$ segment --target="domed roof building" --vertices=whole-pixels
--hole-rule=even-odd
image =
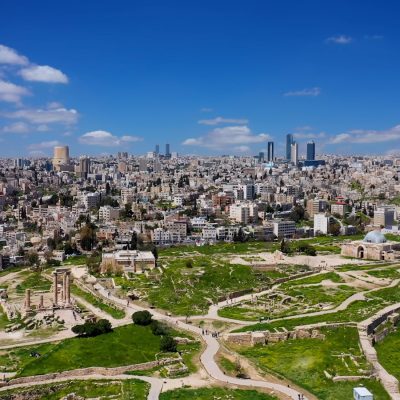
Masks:
[[[367,233],[363,240],[354,241],[342,244],[341,249],[341,255],[355,258],[373,260],[392,260],[400,258],[400,243],[387,240],[380,230],[375,230]]]
[[[365,237],[364,236],[363,242],[368,243],[373,243],[377,244],[382,243],[386,243],[387,241],[386,237],[382,234],[380,230],[373,230],[375,231],[368,232]]]

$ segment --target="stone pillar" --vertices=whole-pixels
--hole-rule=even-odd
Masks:
[[[63,303],[66,303],[66,286],[67,272],[65,272],[63,273],[62,284],[62,299]]]
[[[68,271],[66,275],[66,289],[65,287],[66,295],[66,303],[68,306],[71,302],[70,295],[70,281],[71,277],[70,275],[70,271]]]
[[[43,295],[40,295],[39,309],[43,309],[44,307],[44,299]]]
[[[31,308],[31,291],[30,289],[26,289],[25,294],[25,306],[26,310],[30,310]]]
[[[55,270],[53,273],[53,277],[54,295],[54,304],[57,305],[58,303],[58,284],[57,273]]]

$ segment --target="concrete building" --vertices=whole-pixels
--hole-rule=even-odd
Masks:
[[[249,205],[239,204],[241,203],[237,203],[230,206],[229,213],[230,219],[234,220],[236,222],[243,224],[249,224],[250,210],[248,206]]]
[[[132,273],[143,272],[154,269],[156,265],[156,261],[154,256],[152,252],[148,251],[128,250],[121,250],[111,253],[103,253],[102,258],[101,267],[104,272],[106,270],[111,267],[113,271],[121,271],[125,273]]]
[[[384,206],[377,208],[374,213],[374,225],[378,227],[382,226],[386,228],[389,227],[393,226],[395,219],[395,215],[396,211],[395,207],[389,206]]]
[[[311,199],[307,201],[307,204],[306,208],[309,218],[313,218],[315,214],[324,212],[327,208],[327,203],[325,200],[319,199]]]
[[[291,159],[291,147],[294,142],[293,135],[291,134],[287,134],[286,137],[286,158],[289,162]]]
[[[60,171],[62,166],[64,166],[69,165],[70,161],[69,152],[69,147],[67,146],[58,146],[54,147],[53,168],[58,171]]]
[[[273,162],[274,160],[274,142],[270,141],[269,141],[267,145],[267,161],[269,162]]]
[[[280,221],[273,221],[273,232],[275,236],[279,238],[288,237],[293,237],[296,231],[296,225],[294,221],[286,220],[282,220]]]
[[[99,219],[103,221],[108,222],[119,218],[120,212],[120,208],[116,208],[109,206],[103,206],[99,208]]]
[[[346,213],[348,209],[348,205],[346,203],[342,202],[338,202],[331,205],[331,214],[336,214],[342,217],[345,216]]]
[[[318,213],[320,214],[314,214],[314,235],[321,234],[326,234],[330,233],[330,226],[333,222],[333,218],[323,213]]]
[[[298,143],[295,142],[291,144],[291,161],[294,165],[298,165]]]
[[[307,150],[306,159],[309,160],[315,160],[315,142],[313,141],[311,141],[307,143]]]

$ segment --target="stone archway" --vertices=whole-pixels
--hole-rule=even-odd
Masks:
[[[365,250],[363,246],[359,246],[357,250],[357,258],[363,259],[365,255]]]

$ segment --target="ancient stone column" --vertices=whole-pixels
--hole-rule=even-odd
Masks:
[[[28,310],[32,309],[31,308],[31,291],[30,289],[26,289],[25,294],[25,308]]]
[[[53,273],[53,277],[54,295],[54,304],[57,305],[58,303],[58,284],[57,273],[55,270]]]
[[[63,303],[66,303],[66,297],[67,299],[66,292],[66,284],[67,276],[67,272],[65,272],[63,273],[62,288],[62,299]]]
[[[66,303],[69,305],[71,303],[70,298],[70,283],[71,275],[70,277],[70,272],[69,270],[66,274],[66,289],[65,287],[66,293]]]
[[[39,309],[43,309],[44,307],[44,299],[43,295],[40,295]]]

